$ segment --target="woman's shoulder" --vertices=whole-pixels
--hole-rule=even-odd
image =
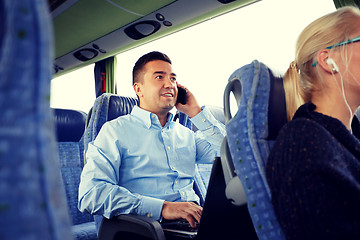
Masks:
[[[308,118],[297,118],[286,124],[281,130],[274,144],[269,156],[268,163],[269,165],[281,163],[286,165],[288,161],[289,165],[298,163],[301,164],[304,159],[313,159],[313,163],[317,162],[321,163],[324,158],[331,158],[338,150],[339,142],[327,129],[317,122]]]
[[[297,118],[292,120],[286,124],[284,126],[280,131],[277,137],[276,141],[290,137],[295,137],[300,139],[298,140],[304,139],[304,140],[309,138],[312,139],[327,137],[325,138],[332,136],[331,134],[324,126],[312,119],[306,118]]]

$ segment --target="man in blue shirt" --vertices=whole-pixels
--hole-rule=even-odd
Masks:
[[[84,167],[79,188],[79,210],[101,215],[107,218],[122,214],[135,214],[147,216],[157,220],[164,219],[186,219],[193,228],[196,222],[200,222],[202,207],[194,203],[200,201],[193,188],[195,169],[195,163],[211,163],[220,151],[220,146],[225,134],[224,125],[218,122],[206,108],[201,109],[192,93],[187,89],[187,101],[185,105],[176,102],[179,85],[173,72],[170,59],[166,55],[159,52],[151,52],[141,57],[134,66],[133,73],[133,87],[139,99],[139,107],[135,106],[130,114],[113,120],[104,124],[96,139],[89,144],[86,155],[87,163]],[[199,131],[196,133],[176,122],[172,121],[172,115],[169,111],[175,106],[180,111],[188,115]]]

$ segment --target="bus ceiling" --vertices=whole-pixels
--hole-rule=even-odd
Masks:
[[[135,1],[121,0],[49,0],[54,29],[55,47],[54,78],[76,69],[115,55],[143,44],[220,15],[258,1],[260,0],[154,0],[139,0]]]

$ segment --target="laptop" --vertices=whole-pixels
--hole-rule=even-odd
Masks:
[[[194,239],[199,240],[223,238],[224,239],[241,239],[258,240],[252,221],[248,212],[247,205],[237,206],[233,205],[225,196],[225,182],[220,157],[216,157],[214,161],[208,187],[202,214],[200,222],[195,229],[191,228],[188,222],[184,220],[169,221],[163,222],[161,224],[167,239],[171,238],[180,239]]]
[[[189,223],[185,220],[173,220],[169,221],[165,221],[161,222],[161,225],[163,230],[165,234],[165,236],[170,236],[171,239],[173,236],[178,237],[182,239],[195,239],[195,236],[196,238],[198,232],[199,224],[197,224],[196,228],[192,228]],[[165,237],[167,239],[170,237]]]

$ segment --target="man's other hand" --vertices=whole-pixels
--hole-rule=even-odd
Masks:
[[[184,219],[188,221],[191,227],[195,228],[196,226],[196,222],[200,223],[200,220],[202,212],[202,207],[192,202],[169,202],[165,201],[163,205],[162,211],[162,215],[164,219],[171,220],[180,219]]]

